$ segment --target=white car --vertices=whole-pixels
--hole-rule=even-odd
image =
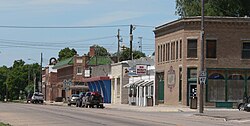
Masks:
[[[31,98],[31,103],[43,103],[44,102],[44,98],[43,94],[38,92],[34,92],[34,93]]]

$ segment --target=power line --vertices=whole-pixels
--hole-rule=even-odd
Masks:
[[[108,25],[104,26],[106,25],[100,26],[26,26],[10,25],[1,25],[0,28],[6,28],[21,29],[85,29],[100,28],[107,28],[122,27],[127,27],[131,25]]]

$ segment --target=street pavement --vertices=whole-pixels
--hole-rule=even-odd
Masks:
[[[149,106],[146,107],[129,105],[127,104],[105,104],[105,109],[132,111],[145,112],[187,112],[191,113],[195,116],[207,118],[216,119],[220,119],[225,121],[244,122],[249,122],[250,124],[250,112],[240,111],[237,110],[239,109],[235,109],[217,108],[210,108],[212,107],[207,108],[205,107],[203,113],[199,113],[199,108],[197,109],[191,109],[187,106],[177,105],[179,106],[167,105]],[[50,105],[67,106],[67,104],[65,103],[59,102],[55,102],[49,103],[45,102],[45,104]]]

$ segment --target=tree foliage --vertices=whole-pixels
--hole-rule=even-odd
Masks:
[[[58,60],[59,61],[72,57],[77,54],[77,52],[74,48],[70,49],[68,46],[67,48],[65,48],[61,50],[60,51],[58,57],[59,57]]]
[[[120,56],[120,60],[122,61],[129,60],[130,56],[130,50],[131,49],[127,48],[121,52]],[[134,50],[133,52],[132,50],[133,55],[133,59],[138,59],[142,57],[145,57],[145,53],[143,53],[139,51]]]
[[[101,46],[97,45],[95,45],[91,46],[95,48],[95,55],[98,56],[110,56],[110,54],[107,50],[107,49]]]
[[[248,0],[204,0],[205,2],[205,15],[208,16],[228,16],[237,17],[250,16],[250,1]],[[176,0],[176,14],[182,17],[195,16],[200,16],[201,14],[201,0]]]
[[[5,97],[6,94],[7,96],[7,98],[11,100],[19,99],[19,96],[27,94],[29,92],[33,92],[34,78],[36,78],[35,83],[36,83],[36,85],[40,78],[40,66],[38,63],[34,64],[24,64],[26,63],[22,60],[16,60],[15,62],[14,60],[13,66],[9,67],[9,68],[5,66],[1,67],[0,68],[0,98],[2,101]],[[34,76],[32,76],[33,74],[34,72]]]

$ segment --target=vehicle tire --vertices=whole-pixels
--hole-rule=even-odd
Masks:
[[[71,106],[70,102],[68,105],[69,106]]]
[[[99,107],[103,109],[105,107],[103,105],[99,105],[101,106]]]
[[[42,105],[44,101],[42,99],[41,103]]]
[[[76,105],[76,107],[79,107],[79,102],[77,100]]]
[[[85,104],[85,108],[88,108],[89,105],[87,104]]]
[[[238,110],[240,111],[244,111],[244,103],[242,103],[238,105]]]

